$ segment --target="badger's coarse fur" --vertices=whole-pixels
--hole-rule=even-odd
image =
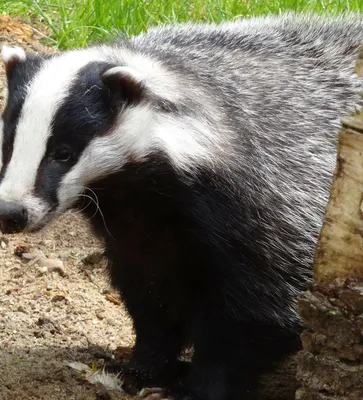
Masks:
[[[341,116],[353,111],[359,103],[363,83],[354,73],[354,64],[363,34],[363,17],[358,15],[332,18],[289,14],[213,25],[190,24],[153,28],[147,33],[118,42],[49,56],[26,54],[22,49],[4,47],[3,52],[7,76],[7,103],[3,115],[0,197],[0,215],[2,229],[8,232],[39,229],[55,216],[69,208],[81,205],[85,195],[94,196],[95,202],[84,209],[96,233],[104,239],[112,282],[120,291],[135,328],[137,339],[129,373],[133,375],[137,385],[165,385],[168,389],[178,372],[177,356],[188,343],[195,347],[192,364],[179,379],[182,385],[173,394],[180,390],[195,399],[212,400],[253,398],[254,376],[295,347],[300,325],[295,306],[296,294],[306,286],[311,276],[313,254],[327,201],[336,157],[337,134]]]

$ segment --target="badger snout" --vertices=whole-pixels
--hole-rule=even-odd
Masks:
[[[6,200],[0,200],[0,230],[4,233],[16,233],[22,231],[26,226],[28,222],[28,212],[26,208],[21,205],[14,202],[4,201]]]

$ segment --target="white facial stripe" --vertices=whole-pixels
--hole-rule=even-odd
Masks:
[[[122,114],[122,122],[117,123],[116,129],[104,136],[93,139],[83,152],[76,165],[63,178],[58,190],[59,212],[62,212],[70,206],[89,183],[108,175],[121,169],[127,160],[127,157],[134,145],[144,148],[141,152],[145,157],[145,148],[148,144],[148,140],[150,132],[154,123],[154,114],[148,105],[126,109]]]
[[[34,189],[38,168],[46,150],[47,141],[51,133],[50,129],[52,120],[58,108],[67,95],[78,70],[91,61],[101,59],[98,50],[91,50],[65,53],[57,58],[46,61],[42,68],[29,85],[28,90],[16,131],[13,149],[13,154],[0,187],[0,197],[7,200],[20,201]]]
[[[115,129],[104,136],[93,139],[84,151],[77,163],[63,178],[58,191],[59,209],[56,211],[61,212],[70,207],[87,185],[96,180],[121,170],[130,159],[141,161],[154,150],[161,149],[169,156],[175,167],[183,171],[194,167],[197,159],[199,164],[203,162],[214,163],[209,151],[211,145],[208,141],[211,133],[205,125],[192,119],[184,118],[180,121],[176,121],[174,116],[164,116],[155,113],[149,105],[145,104],[126,109],[121,115]]]

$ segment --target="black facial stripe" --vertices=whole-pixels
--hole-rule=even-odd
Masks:
[[[41,57],[42,56],[28,54],[26,60],[17,64],[12,70],[10,78],[8,81],[8,99],[6,107],[3,113],[3,132],[0,132],[3,136],[2,151],[2,168],[0,174],[0,180],[2,179],[5,173],[12,156],[16,129],[27,94],[27,86],[45,60],[51,56]]]
[[[52,123],[51,134],[48,140],[46,152],[38,171],[33,195],[46,199],[53,209],[58,206],[57,190],[63,177],[78,161],[83,151],[94,137],[106,134],[111,128],[120,105],[115,105],[109,90],[101,81],[100,74],[105,70],[114,66],[106,63],[94,62],[88,64],[80,70],[76,79],[70,88],[69,95],[65,98],[54,116]],[[69,150],[71,157],[65,162],[53,160],[58,152],[63,149]]]

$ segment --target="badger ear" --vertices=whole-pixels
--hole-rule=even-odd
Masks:
[[[117,94],[123,99],[133,103],[138,103],[142,98],[144,94],[145,89],[145,85],[142,76],[140,72],[132,68],[125,66],[120,66],[116,67],[112,67],[101,74],[101,78],[103,82],[109,89],[112,93]]]
[[[2,58],[4,62],[7,79],[10,79],[14,70],[15,67],[21,63],[23,63],[26,59],[26,54],[23,48],[17,47],[10,47],[6,45],[3,45],[1,51]]]

